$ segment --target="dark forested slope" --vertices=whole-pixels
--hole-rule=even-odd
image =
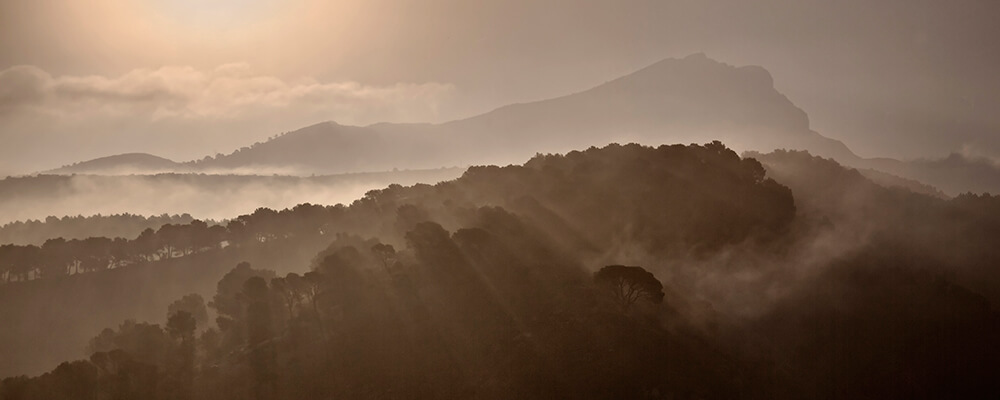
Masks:
[[[105,302],[69,295],[77,285],[100,285],[102,274],[114,274],[126,280],[135,275],[135,281],[115,284],[138,288],[132,295],[141,296],[141,287],[157,284],[157,274],[170,274],[171,288],[198,288],[218,279],[243,254],[266,253],[269,261],[256,266],[285,271],[306,268],[292,256],[286,264],[274,258],[319,251],[312,243],[332,240],[340,231],[381,240],[405,249],[408,232],[421,222],[434,221],[452,232],[467,226],[481,206],[500,206],[523,211],[540,237],[559,245],[548,250],[562,249],[582,271],[593,266],[589,263],[628,238],[649,251],[706,251],[759,236],[764,241],[780,232],[793,219],[794,207],[789,191],[763,177],[763,169],[752,160],[744,160],[718,143],[706,146],[664,146],[658,149],[617,145],[559,156],[538,156],[524,166],[470,168],[461,179],[436,185],[398,186],[372,192],[348,207],[300,207],[278,213],[265,209],[233,220],[226,228],[224,249],[174,244],[165,230],[121,244],[124,256],[118,264],[109,252],[103,262],[90,262],[98,270],[120,264],[109,272],[94,272],[86,268],[81,275],[62,276],[59,271],[76,273],[77,255],[52,260],[43,250],[38,261],[47,266],[49,278],[0,286],[0,295],[17,297],[18,301],[4,302],[9,320],[29,330],[60,323],[63,313],[37,307],[59,303],[63,312],[81,315],[96,309],[110,318],[154,319],[154,314],[135,312],[135,304],[168,303],[172,297],[124,297]],[[44,365],[45,360],[24,346],[41,337],[24,331],[0,341],[13,361],[8,368]],[[86,337],[77,326],[52,339],[80,348]],[[201,260],[236,260],[205,265]],[[94,331],[107,324],[87,323]],[[191,275],[182,272],[186,267],[200,272]],[[43,347],[66,349],[49,343]],[[617,182],[633,182],[628,185],[612,185]],[[74,354],[62,354],[61,358],[72,358]],[[20,264],[0,264],[16,268]],[[216,278],[203,279],[208,273]]]
[[[741,158],[718,142],[700,146],[610,146],[558,155],[538,155],[522,166],[470,168],[461,178],[436,185],[394,186],[370,192],[347,207],[302,206],[278,212],[265,209],[232,220],[215,246],[193,246],[176,254],[155,231],[151,259],[115,269],[0,286],[0,296],[12,296],[5,317],[23,327],[29,317],[53,323],[43,304],[58,304],[81,316],[103,306],[104,314],[88,335],[36,336],[89,350],[41,376],[7,378],[0,387],[3,398],[898,398],[996,398],[999,318],[989,302],[997,256],[988,245],[1000,223],[997,197],[969,195],[947,200],[877,185],[855,171],[805,153],[785,152]],[[112,299],[78,289],[108,284],[172,288],[154,300],[135,291]],[[189,292],[199,293],[216,319],[205,322],[205,304]],[[132,317],[149,322],[109,322]],[[140,302],[150,307],[141,313],[133,307]]]

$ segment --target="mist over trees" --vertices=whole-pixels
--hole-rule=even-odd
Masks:
[[[133,264],[190,255],[222,246],[227,233],[226,228],[220,225],[210,225],[198,219],[185,224],[165,224],[156,229],[146,228],[134,239],[95,237],[67,240],[61,237],[46,240],[41,246],[29,245],[22,246],[9,244],[0,246],[0,275],[5,283],[15,281],[21,282],[33,279],[55,279],[63,276],[126,267]]]
[[[0,223],[17,225],[14,221],[45,220],[52,215],[117,215],[125,212],[135,215],[190,215],[207,220],[220,221],[264,207],[280,209],[307,202],[329,204],[352,201],[372,189],[384,187],[392,183],[411,185],[417,183],[434,183],[458,177],[464,169],[454,167],[417,170],[348,173],[310,176],[276,175],[248,167],[238,175],[230,175],[164,173],[152,175],[37,175],[0,178]],[[43,238],[33,225],[24,231],[25,237],[13,236],[14,243],[27,244],[54,237],[83,238],[90,236],[134,237],[129,227],[113,227],[116,222],[129,224],[125,221],[95,219],[84,225],[93,225],[89,234],[78,234],[74,230]],[[7,235],[18,235],[23,232],[17,231],[0,231]],[[146,226],[157,230],[159,225]],[[191,220],[173,221],[185,223]]]
[[[536,156],[523,165],[471,167],[456,181],[372,190],[348,206],[301,205],[281,210],[262,208],[212,228],[199,221],[147,230],[130,240],[93,239],[82,251],[55,251],[63,245],[7,246],[9,270],[32,272],[47,264],[55,273],[0,286],[0,315],[23,330],[0,338],[5,354],[14,354],[30,320],[47,327],[56,324],[40,304],[76,305],[62,311],[110,321],[89,331],[36,340],[76,344],[78,353],[42,375],[6,377],[0,384],[0,399],[83,398],[719,398],[991,398],[998,393],[999,317],[991,304],[1000,294],[992,232],[1000,232],[1000,197],[970,194],[948,199],[877,185],[859,172],[802,152],[738,155],[717,141],[703,145],[647,147],[631,144]],[[137,312],[130,302],[155,298],[147,311]],[[139,293],[142,288],[161,288],[157,296]],[[105,292],[121,287],[121,294],[106,297]],[[95,257],[89,248],[109,248]]]

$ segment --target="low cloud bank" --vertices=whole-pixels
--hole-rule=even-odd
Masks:
[[[144,215],[179,214],[187,213],[197,218],[221,220],[252,212],[259,207],[281,209],[304,203],[331,205],[339,203],[349,204],[370,190],[382,188],[394,183],[405,185],[420,183],[434,183],[459,177],[463,171],[460,167],[434,170],[355,174],[307,177],[180,174],[113,176],[80,175],[70,176],[46,175],[0,180],[0,224],[20,220],[35,219],[44,220],[47,216],[82,215],[128,213]]]

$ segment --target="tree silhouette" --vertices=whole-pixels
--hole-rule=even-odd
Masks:
[[[167,331],[172,338],[176,340],[186,340],[193,339],[195,330],[197,326],[197,321],[191,314],[186,311],[179,311],[170,315],[167,324]]]
[[[183,400],[192,398],[194,375],[195,349],[195,341],[194,336],[197,326],[195,318],[189,313],[185,311],[179,311],[169,316],[166,328],[169,335],[174,341],[175,350],[170,353],[167,358],[166,374],[167,381],[164,388],[168,398]]]
[[[42,277],[47,278],[68,274],[67,265],[71,260],[73,255],[69,252],[69,247],[66,240],[61,237],[46,240],[41,247],[44,254],[44,258],[42,268]]]
[[[384,271],[388,273],[390,263],[396,256],[396,251],[393,246],[387,244],[379,243],[371,246],[371,251],[381,263]]]
[[[260,400],[275,398],[275,381],[277,377],[276,352],[275,345],[273,341],[274,333],[272,329],[272,315],[270,305],[270,291],[266,280],[257,275],[246,280],[243,286],[242,294],[248,303],[246,315],[247,321],[247,346],[249,362],[253,375],[254,397]]]
[[[208,315],[204,300],[199,294],[189,294],[175,301],[169,305],[167,313],[168,321],[177,313],[184,312],[192,317],[197,325],[203,327],[207,325],[208,321]]]
[[[611,292],[615,299],[624,311],[628,311],[638,300],[644,299],[657,304],[662,302],[664,295],[662,283],[649,272],[642,268],[637,266],[610,265],[604,267],[595,274],[594,279],[595,283]]]

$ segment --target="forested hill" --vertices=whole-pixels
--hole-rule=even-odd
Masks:
[[[787,189],[765,178],[763,168],[754,159],[741,159],[718,141],[703,146],[665,146],[655,149],[634,145],[611,145],[605,148],[559,155],[538,155],[523,166],[482,166],[469,168],[460,179],[439,184],[408,187],[392,185],[385,189],[371,191],[347,209],[356,215],[373,207],[380,212],[399,209],[413,218],[427,218],[429,212],[439,213],[450,219],[456,206],[500,205],[531,210],[555,208],[560,218],[573,218],[577,229],[585,230],[588,242],[599,238],[608,247],[617,235],[635,236],[632,232],[604,231],[581,228],[606,226],[605,218],[629,222],[625,227],[646,235],[672,239],[650,247],[658,251],[715,248],[768,232],[777,233],[794,217],[793,199]],[[225,227],[212,227],[199,220],[184,224],[168,224],[157,229],[147,229],[132,240],[103,240],[99,251],[94,251],[95,246],[81,246],[88,254],[74,254],[59,237],[47,241],[41,246],[4,246],[0,256],[0,275],[7,281],[21,281],[38,277],[59,277],[78,272],[80,264],[92,265],[87,271],[119,268],[142,261],[166,259],[219,247],[293,236],[298,233],[314,234],[338,229],[326,226],[329,216],[344,209],[303,204],[280,212],[265,208],[229,221]],[[639,201],[655,194],[663,203],[644,204]],[[605,203],[613,200],[623,206],[606,208]],[[364,233],[379,235],[385,233],[377,230]],[[376,220],[380,215],[365,215]]]
[[[559,155],[537,155],[522,166],[473,166],[458,179],[434,185],[393,186],[370,192],[349,206],[302,206],[280,211],[265,209],[237,218],[211,235],[179,235],[175,232],[208,232],[199,224],[180,225],[133,242],[137,259],[113,269],[0,285],[0,312],[18,331],[0,331],[3,356],[14,365],[33,365],[33,373],[73,358],[41,376],[5,378],[0,387],[3,399],[68,398],[603,398],[991,398],[1000,391],[998,315],[984,295],[997,274],[989,268],[1000,260],[980,233],[1000,230],[1000,199],[971,195],[948,200],[878,186],[856,171],[807,154],[784,152],[744,159],[716,141],[702,146],[612,145]],[[172,241],[199,236],[199,244]],[[80,264],[72,253],[64,266]],[[52,260],[41,249],[38,260]],[[976,276],[979,287],[965,285]]]
[[[761,161],[770,176],[791,188],[801,217],[830,225],[844,251],[879,251],[883,257],[915,257],[902,263],[920,265],[922,269],[945,275],[985,296],[993,303],[1000,302],[1000,273],[989,266],[1000,260],[1000,249],[993,244],[994,233],[1000,233],[1000,195],[964,193],[949,199],[917,193],[901,187],[884,187],[869,180],[859,171],[841,166],[835,161],[818,157],[799,151],[777,151],[767,154],[746,154]]]
[[[436,185],[394,186],[370,192],[349,206],[302,206],[280,211],[265,209],[232,219],[222,233],[197,236],[216,239],[194,244],[177,231],[202,231],[195,225],[175,225],[126,242],[110,243],[105,253],[47,253],[42,245],[28,264],[45,271],[38,280],[0,285],[0,308],[7,320],[20,329],[0,331],[0,347],[8,362],[0,375],[42,371],[62,360],[77,358],[90,336],[127,318],[160,322],[167,303],[193,291],[209,298],[222,275],[239,261],[250,261],[255,267],[284,273],[308,271],[309,260],[342,233],[378,239],[401,250],[407,249],[407,234],[422,222],[433,221],[451,233],[471,226],[478,215],[503,217],[497,223],[520,218],[534,233],[515,248],[536,248],[581,274],[625,247],[663,254],[703,252],[754,238],[767,241],[780,234],[794,218],[794,205],[789,190],[763,177],[763,170],[754,160],[743,160],[719,143],[702,146],[663,146],[659,148],[616,145],[558,156],[538,156],[523,166],[470,168],[461,178]],[[29,274],[21,263],[6,262],[1,265]],[[446,231],[430,230],[436,235]]]

